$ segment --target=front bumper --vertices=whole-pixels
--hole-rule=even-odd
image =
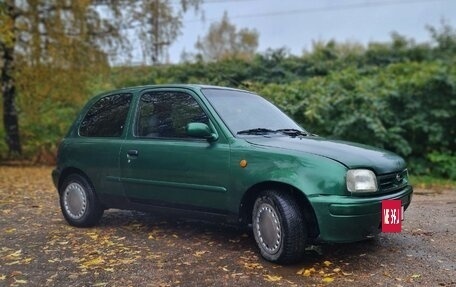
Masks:
[[[394,193],[383,195],[376,197],[365,197],[343,196],[330,195],[330,196],[321,195],[309,198],[315,212],[320,232],[317,241],[328,242],[335,242],[339,243],[360,241],[369,238],[381,232],[381,204],[382,200],[387,200],[400,199],[405,210],[410,204],[413,192],[412,186],[408,186],[403,189]]]

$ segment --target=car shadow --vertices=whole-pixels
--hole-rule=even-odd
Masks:
[[[203,244],[208,242],[223,252],[240,251],[254,253],[260,262],[266,266],[270,264],[275,265],[264,260],[259,255],[255,241],[251,230],[224,223],[210,221],[199,219],[189,219],[176,216],[141,212],[136,211],[114,210],[110,210],[106,212],[97,228],[104,229],[119,229],[123,230],[125,234],[133,234],[140,237],[147,237],[147,235],[152,233],[159,237],[170,238],[177,238],[195,243],[201,240]],[[326,260],[342,264],[346,262],[352,261],[356,258],[371,257],[386,247],[385,246],[383,237],[375,237],[361,242],[337,244],[322,244],[310,245],[306,250],[305,257],[299,262],[295,264],[284,266],[283,272],[287,273],[287,269],[296,272],[296,267],[305,268],[309,268]]]

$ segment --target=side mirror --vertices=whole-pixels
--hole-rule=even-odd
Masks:
[[[187,134],[188,135],[192,137],[199,138],[203,138],[208,140],[209,141],[214,141],[218,139],[218,135],[217,134],[212,132],[210,128],[207,124],[197,122],[194,122],[187,124],[186,128]]]

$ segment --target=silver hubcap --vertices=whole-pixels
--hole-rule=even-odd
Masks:
[[[87,199],[86,194],[83,187],[79,183],[73,182],[66,187],[63,196],[64,207],[67,214],[73,219],[80,219],[84,214],[87,208]]]
[[[282,236],[280,221],[278,216],[273,207],[269,204],[263,203],[258,210],[255,219],[255,231],[261,246],[267,253],[271,254],[275,254],[279,250],[281,243]]]

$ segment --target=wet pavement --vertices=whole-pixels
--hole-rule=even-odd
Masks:
[[[80,229],[68,226],[60,213],[57,194],[50,180],[50,168],[36,168],[0,167],[0,286],[456,286],[456,189],[438,190],[416,190],[411,206],[406,212],[401,233],[385,233],[367,241],[350,244],[320,245],[309,248],[306,258],[298,264],[287,266],[275,265],[263,260],[258,254],[253,236],[249,233],[226,225],[192,220],[174,219],[139,212],[108,210],[96,228]]]

